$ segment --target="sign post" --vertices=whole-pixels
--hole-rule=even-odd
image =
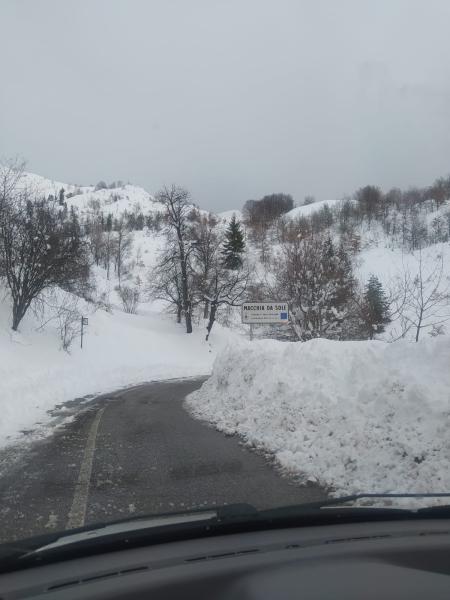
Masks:
[[[82,316],[81,319],[81,350],[83,347],[83,342],[84,326],[87,326],[88,324],[88,318]]]
[[[241,311],[242,323],[250,325],[250,340],[253,340],[253,326],[256,324],[289,324],[289,307],[287,302],[279,301],[274,302],[267,302],[263,303],[253,302],[243,303],[241,306]]]

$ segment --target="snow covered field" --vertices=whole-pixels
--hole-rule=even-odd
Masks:
[[[188,397],[186,404],[194,416],[212,422],[221,430],[231,434],[239,434],[250,444],[274,454],[281,466],[307,480],[317,481],[337,494],[360,492],[438,492],[450,489],[450,340],[445,336],[412,344],[405,341],[389,344],[380,341],[340,342],[318,339],[303,343],[288,343],[266,340],[251,343],[242,341],[224,350],[216,359],[212,376],[199,390]]]

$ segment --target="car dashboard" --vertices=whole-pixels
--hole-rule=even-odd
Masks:
[[[199,538],[124,550],[43,565],[0,575],[0,600],[14,600],[34,598],[53,600],[136,599],[168,600],[182,598],[232,600],[346,599],[416,599],[429,594],[433,599],[450,598],[450,520],[433,520],[331,525],[278,529]]]

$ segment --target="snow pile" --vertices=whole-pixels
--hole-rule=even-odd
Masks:
[[[284,343],[268,340],[252,343],[241,341],[239,345],[226,349],[217,357],[211,378],[199,390],[188,397],[187,406],[194,416],[214,423],[219,429],[231,434],[240,434],[248,443],[272,453],[283,467],[307,480],[317,481],[337,494],[360,492],[441,492],[450,490],[450,341],[445,338],[435,338],[412,344],[405,342],[390,344],[382,342],[340,342],[318,339],[303,343]]]

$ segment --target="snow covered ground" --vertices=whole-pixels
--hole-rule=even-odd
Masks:
[[[197,417],[213,423],[221,430],[231,434],[239,434],[250,444],[274,454],[281,466],[307,480],[317,481],[337,494],[360,492],[440,492],[450,489],[450,339],[445,336],[412,344],[405,341],[389,344],[380,341],[340,342],[318,339],[303,343],[285,343],[269,340],[250,343],[242,340],[220,353],[215,362],[212,377],[186,400],[188,408]]]
[[[225,345],[233,334],[216,323],[208,343],[204,342],[205,330],[201,325],[188,337],[182,326],[175,323],[173,317],[160,312],[159,306],[143,305],[137,315],[128,315],[116,306],[112,314],[102,310],[93,311],[92,306],[84,302],[79,307],[89,319],[82,351],[79,338],[75,340],[69,354],[61,350],[56,323],[51,321],[42,331],[37,329],[41,323],[30,311],[21,324],[20,333],[14,333],[10,328],[10,308],[8,302],[2,301],[0,307],[0,447],[20,438],[20,430],[35,429],[36,422],[44,426],[50,421],[48,410],[61,403],[84,395],[108,392],[125,386],[154,380],[205,375],[209,374],[217,350]]]

